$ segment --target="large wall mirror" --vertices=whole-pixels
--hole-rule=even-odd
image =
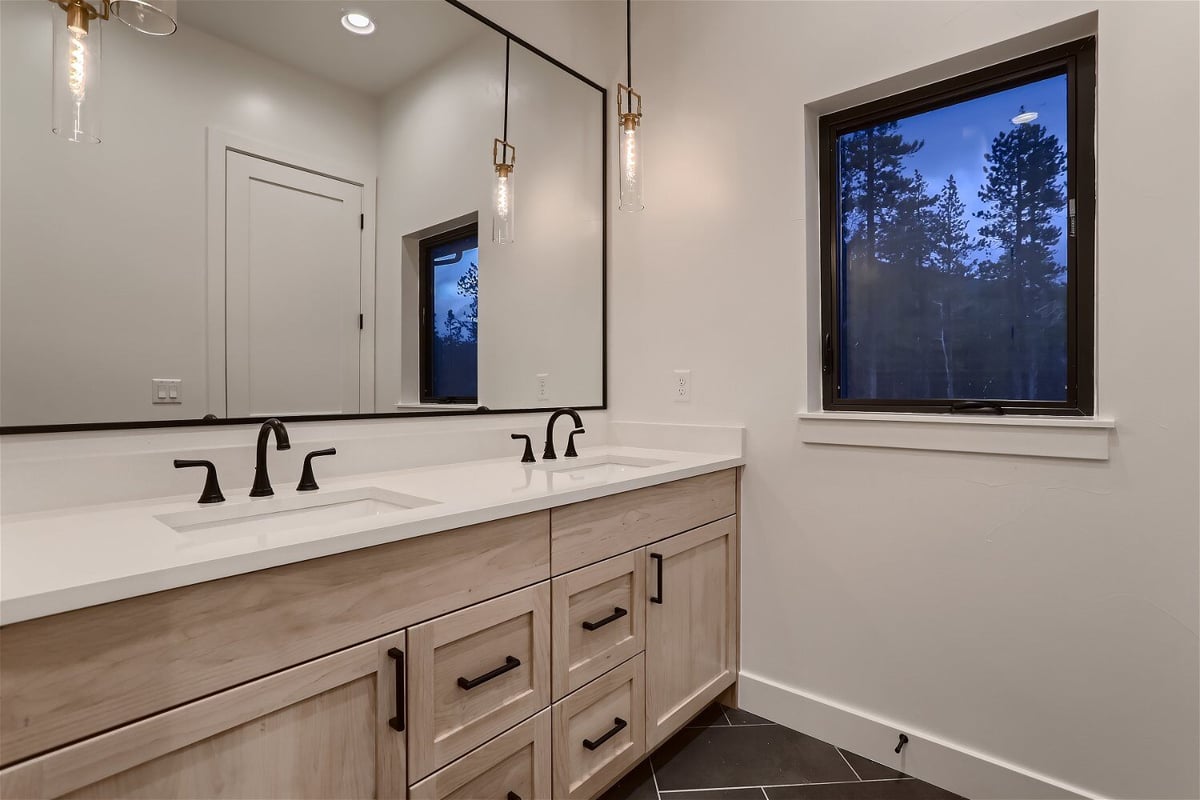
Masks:
[[[51,131],[53,84],[62,77],[52,39],[68,15],[48,0],[4,0],[0,5],[0,92],[3,96],[0,233],[0,424],[5,432],[284,417],[525,410],[604,406],[605,137],[603,88],[448,0],[305,0],[179,0],[175,34],[150,37],[114,20],[90,22],[103,36],[102,59],[88,61],[88,103],[100,102],[99,143],[77,143]],[[516,155],[512,173],[514,240],[503,245],[492,240],[496,184],[493,145],[505,126]]]

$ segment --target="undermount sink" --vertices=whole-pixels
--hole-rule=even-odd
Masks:
[[[603,455],[577,458],[566,458],[551,462],[542,462],[534,466],[534,469],[552,473],[569,473],[573,475],[588,475],[602,472],[617,475],[668,464],[668,460],[614,455]]]
[[[179,533],[196,534],[214,533],[224,536],[247,534],[264,534],[386,515],[436,504],[433,500],[403,494],[374,487],[360,488],[307,495],[255,500],[249,503],[191,510],[156,516],[158,520]]]

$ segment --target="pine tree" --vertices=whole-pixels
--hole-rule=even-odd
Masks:
[[[955,176],[950,174],[938,195],[930,216],[929,238],[931,242],[930,267],[937,272],[937,288],[932,294],[932,303],[938,307],[938,331],[937,340],[941,352],[946,398],[958,397],[955,382],[955,357],[954,316],[957,306],[963,305],[961,297],[975,268],[971,258],[978,248],[970,236],[965,204],[960,197]]]
[[[862,356],[855,359],[847,379],[851,395],[878,398],[881,339],[887,328],[882,317],[885,299],[878,296],[883,244],[892,237],[899,210],[897,200],[909,193],[912,180],[904,171],[905,159],[922,148],[923,141],[905,139],[898,131],[898,123],[890,122],[838,137],[844,267],[854,301],[847,309],[848,327],[857,333],[862,345]]]

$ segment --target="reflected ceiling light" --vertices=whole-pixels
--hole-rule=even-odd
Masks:
[[[493,140],[493,164],[496,175],[495,182],[493,216],[493,241],[498,244],[511,244],[515,239],[515,198],[514,189],[515,147],[507,141],[508,121],[510,61],[511,39],[506,36],[506,51],[504,97],[503,138]]]
[[[1037,120],[1039,116],[1038,112],[1032,111],[1025,111],[1023,110],[1015,116],[1011,118],[1011,122],[1015,125],[1025,124]]]
[[[111,0],[110,4],[111,14],[124,23],[138,31],[153,36],[165,36],[173,34],[177,29],[178,9],[176,0]]]
[[[631,0],[627,0],[627,84],[618,84],[617,94],[620,150],[619,165],[620,173],[619,196],[619,211],[636,212],[643,210],[642,176],[644,169],[644,159],[638,130],[642,115],[642,96],[632,89],[631,44]]]
[[[65,25],[57,22],[53,27],[52,132],[72,142],[95,143],[100,142],[101,58],[101,22],[115,15],[139,31],[153,35],[169,35],[176,30],[174,0],[119,0],[110,4],[109,0],[49,0],[65,12]]]
[[[374,21],[366,15],[360,12],[348,12],[342,15],[341,22],[344,28],[353,33],[363,35],[369,34],[374,32],[376,28]]]

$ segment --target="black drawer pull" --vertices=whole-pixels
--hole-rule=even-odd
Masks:
[[[598,629],[627,615],[627,610],[620,607],[614,607],[613,613],[607,617],[595,622],[584,621],[581,626],[588,631],[593,631]]]
[[[514,792],[510,791],[507,794],[507,800],[522,800],[522,798]]]
[[[614,718],[614,727],[607,732],[595,741],[584,739],[582,743],[585,748],[591,751],[595,750],[626,727],[628,723],[624,720],[620,718]]]
[[[661,554],[651,553],[649,557],[656,562],[657,588],[657,593],[649,598],[651,603],[659,604],[663,604],[663,557]]]
[[[485,674],[472,679],[468,679],[464,677],[458,677],[457,682],[458,686],[465,690],[470,690],[486,682],[518,667],[521,665],[521,661],[517,658],[510,655],[506,657],[505,664]]]
[[[396,648],[390,648],[386,653],[396,661],[396,699],[395,706],[397,715],[389,720],[389,726],[396,731],[405,731],[405,675],[404,652]]]

